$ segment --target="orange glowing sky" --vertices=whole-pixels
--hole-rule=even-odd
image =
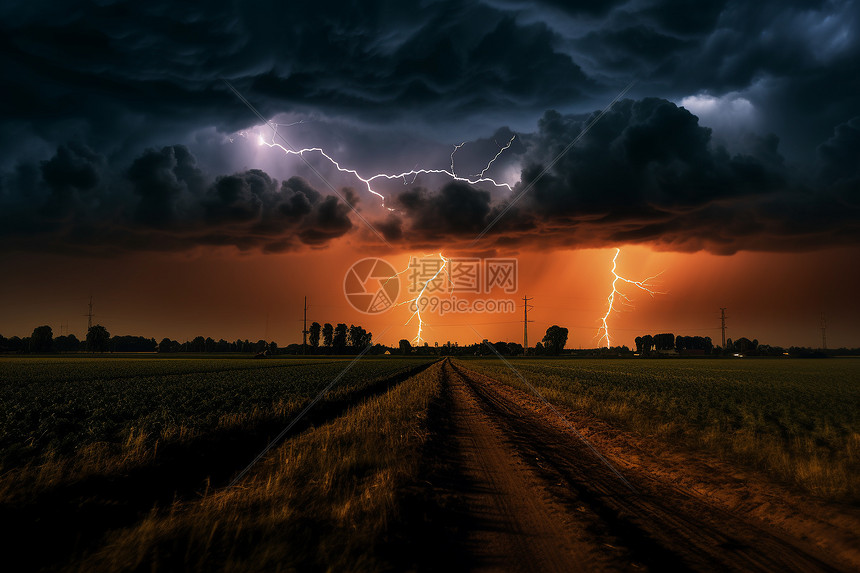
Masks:
[[[343,294],[343,278],[351,263],[370,254],[342,241],[327,249],[282,255],[238,254],[232,251],[202,251],[181,255],[133,254],[118,260],[31,254],[3,254],[0,261],[4,268],[16,270],[0,281],[0,334],[26,336],[38,325],[49,324],[56,335],[69,331],[82,338],[86,327],[86,308],[90,292],[95,300],[96,323],[104,324],[112,334],[130,334],[184,341],[199,335],[229,339],[274,340],[282,345],[301,341],[302,296],[309,296],[308,321],[357,323],[374,333],[374,341],[395,346],[400,338],[414,338],[415,325],[404,326],[410,312],[402,306],[378,315],[364,315],[351,308]],[[740,253],[730,256],[658,252],[644,246],[624,246],[618,259],[618,273],[636,280],[663,271],[655,284],[664,294],[652,297],[629,286],[622,288],[634,306],[612,316],[609,325],[614,344],[632,345],[636,335],[664,332],[708,336],[719,344],[719,307],[728,307],[728,336],[756,338],[763,344],[821,346],[820,315],[826,313],[828,347],[860,346],[859,249],[836,249],[805,253]],[[432,345],[449,341],[467,344],[485,339],[522,342],[521,296],[533,297],[529,341],[533,345],[553,323],[569,328],[568,348],[598,346],[597,331],[610,289],[613,248],[571,251],[499,253],[519,260],[519,288],[514,295],[492,294],[496,297],[517,299],[518,309],[514,314],[451,314],[441,317],[428,313],[424,338]],[[398,268],[407,266],[410,253],[380,255]]]

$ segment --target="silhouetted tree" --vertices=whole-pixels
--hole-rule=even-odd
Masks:
[[[158,346],[155,339],[138,336],[124,335],[122,336],[115,336],[111,338],[109,347],[112,352],[155,352]]]
[[[541,355],[545,354],[545,350],[543,345],[541,342],[537,342],[535,346],[534,351],[535,355]]]
[[[321,329],[321,325],[317,322],[312,322],[312,323],[309,329],[309,345],[313,348],[315,352],[319,345],[320,341]]]
[[[334,329],[333,340],[333,345],[337,353],[343,352],[346,346],[347,342],[347,337],[348,329],[345,323],[338,323]]]
[[[662,334],[658,334],[653,337],[654,346],[657,351],[668,351],[673,349],[675,345],[675,338],[674,334],[670,333],[664,333]]]
[[[641,353],[647,355],[652,351],[654,345],[653,341],[653,337],[650,335],[646,335],[642,337],[642,349]]]
[[[86,339],[87,350],[91,352],[104,352],[108,350],[110,341],[110,335],[106,328],[101,325],[93,325],[88,331]]]
[[[325,347],[330,348],[333,346],[333,326],[329,323],[325,323],[322,329],[322,332],[324,344]]]
[[[743,354],[749,354],[754,353],[758,345],[758,341],[754,340],[752,341],[745,337],[742,337],[734,341],[733,347],[735,352]]]
[[[412,350],[412,346],[409,340],[405,339],[401,339],[398,344],[401,354],[406,355],[410,354]]]
[[[28,339],[22,339],[17,336],[13,336],[8,339],[8,345],[10,349],[14,352],[21,353],[25,351],[28,347],[29,341]],[[25,340],[27,341],[25,344]]]
[[[64,335],[54,338],[54,346],[58,352],[78,352],[81,348],[81,343],[74,334]]]
[[[501,355],[508,355],[509,353],[508,343],[503,341],[499,341],[492,344],[493,348]]]
[[[31,352],[45,353],[52,351],[53,339],[52,330],[50,326],[45,325],[35,328],[30,338],[29,348]]]
[[[542,340],[545,346],[547,354],[556,355],[560,354],[566,344],[568,336],[568,329],[553,325],[547,329],[546,333]]]

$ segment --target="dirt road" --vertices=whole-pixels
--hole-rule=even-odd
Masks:
[[[852,569],[813,543],[789,535],[743,512],[726,509],[677,483],[654,478],[654,474],[631,467],[618,468],[630,486],[620,479],[548,408],[540,408],[520,392],[446,360],[441,366],[443,379],[449,391],[451,411],[448,436],[457,475],[446,483],[447,494],[459,498],[459,538],[466,560],[460,565],[471,570],[543,571],[624,570],[679,571],[839,571]]]

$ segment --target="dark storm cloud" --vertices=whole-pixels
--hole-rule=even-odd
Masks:
[[[712,142],[710,129],[700,126],[694,114],[665,100],[651,98],[639,101],[622,100],[578,144],[562,155],[552,169],[539,178],[545,167],[577,136],[590,118],[549,112],[541,119],[537,133],[527,136],[522,179],[511,195],[530,188],[519,203],[494,226],[485,241],[506,246],[528,244],[553,247],[584,247],[643,242],[674,250],[691,251],[703,249],[724,255],[741,250],[800,250],[860,241],[860,183],[858,165],[860,154],[860,122],[856,119],[838,128],[835,135],[819,148],[822,157],[821,180],[804,180],[784,165],[775,136],[757,138],[749,144],[750,154],[732,154]],[[475,237],[506,204],[491,202],[489,193],[461,183],[452,183],[433,193],[418,189],[402,193],[398,198],[408,230],[403,235],[406,241],[463,241]]]
[[[194,156],[185,146],[177,145],[145,150],[128,168],[117,173],[107,172],[103,158],[78,145],[61,145],[52,159],[41,163],[41,173],[33,174],[24,167],[0,180],[0,195],[4,204],[0,216],[0,239],[7,248],[105,254],[134,250],[186,250],[202,245],[227,246],[271,252],[295,249],[305,245],[321,245],[352,230],[349,207],[334,196],[324,196],[301,178],[294,177],[280,183],[263,171],[256,169],[209,179],[198,167]],[[358,205],[358,197],[348,188],[340,192],[353,205]],[[25,180],[29,193],[20,194],[24,187]]]
[[[384,155],[357,132],[369,125],[392,133],[386,153],[418,140],[428,147],[475,129],[470,139],[481,143],[458,155],[464,165],[504,143],[508,131],[480,140],[502,124],[524,132],[540,118],[537,133],[521,135],[496,168],[522,163],[523,187],[579,132],[587,112],[602,106],[633,78],[638,101],[622,102],[497,224],[491,237],[498,245],[532,241],[568,246],[642,240],[678,249],[785,249],[856,240],[857,224],[858,39],[859,3],[843,0],[740,1],[625,0],[439,1],[416,5],[399,1],[275,3],[270,6],[221,0],[204,3],[106,1],[69,3],[7,2],[0,7],[0,63],[4,71],[4,105],[0,111],[0,236],[13,248],[76,249],[184,249],[209,244],[278,251],[308,245],[320,246],[353,230],[355,221],[344,203],[296,178],[242,166],[222,167],[225,150],[196,139],[202,129],[229,134],[257,122],[220,80],[227,77],[269,117],[282,113],[354,127],[352,136],[326,135],[358,158]],[[378,223],[388,241],[420,242],[474,234],[505,208],[504,197],[457,182],[437,187],[409,188],[394,200],[399,211]],[[697,118],[665,101],[703,94],[746,98],[757,129],[736,129],[737,146],[722,148]]]
[[[160,134],[174,140],[189,130],[214,125],[233,131],[245,127],[253,119],[219,80],[227,77],[243,91],[252,95],[264,114],[293,111],[360,117],[363,122],[388,122],[409,119],[432,125],[436,116],[456,120],[468,114],[542,109],[581,99],[582,90],[596,87],[569,56],[555,49],[557,37],[544,23],[518,25],[510,15],[473,2],[434,2],[420,9],[403,2],[349,3],[343,2],[277,3],[263,7],[255,3],[215,2],[193,5],[155,0],[151,2],[68,3],[60,9],[41,10],[33,4],[7,4],[2,10],[0,59],[7,82],[0,123],[8,123],[7,133],[23,133],[50,141],[69,139],[71,134],[86,135],[98,146],[133,145],[134,140],[149,141]]]

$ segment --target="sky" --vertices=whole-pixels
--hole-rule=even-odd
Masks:
[[[467,344],[484,338],[522,341],[522,296],[532,297],[528,339],[533,344],[552,323],[570,328],[569,348],[606,344],[601,327],[614,274],[648,282],[651,294],[621,280],[615,310],[607,319],[611,343],[632,345],[634,336],[661,332],[720,337],[720,308],[727,308],[729,337],[751,337],[768,344],[820,346],[822,316],[826,317],[828,346],[860,346],[860,81],[858,73],[860,6],[848,1],[682,2],[678,0],[299,3],[211,2],[187,5],[157,0],[146,2],[5,2],[0,9],[4,101],[0,120],[0,334],[26,336],[39,324],[83,336],[89,297],[93,295],[96,319],[112,333],[176,338],[274,339],[281,345],[300,341],[303,296],[309,296],[308,320],[361,324],[387,345],[417,334],[407,303],[366,315],[349,304],[344,280],[355,261],[375,256],[404,271],[414,256],[517,261],[516,288],[460,297],[515,301],[515,312],[423,312],[425,341]],[[398,303],[411,297],[404,272]],[[284,149],[318,149],[297,157]]]

